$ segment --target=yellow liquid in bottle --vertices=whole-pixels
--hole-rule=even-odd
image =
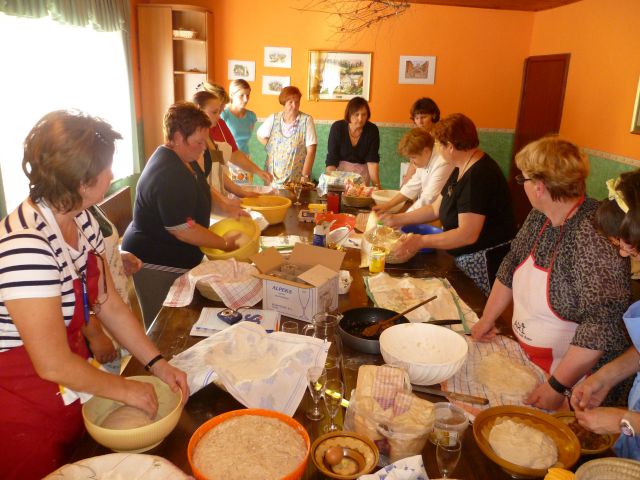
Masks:
[[[388,252],[388,250],[378,246],[373,246],[370,254],[369,271],[371,273],[379,273],[384,271],[385,263],[385,258]]]

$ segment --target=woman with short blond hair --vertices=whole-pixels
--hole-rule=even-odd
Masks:
[[[311,175],[317,147],[317,139],[314,122],[311,116],[300,111],[300,102],[302,95],[299,89],[294,86],[286,86],[279,94],[279,102],[283,107],[283,111],[269,116],[257,131],[258,140],[265,146],[267,157],[265,168],[273,177],[273,185],[280,187],[287,183],[309,180]]]
[[[557,137],[546,137],[529,144],[516,155],[516,164],[523,173],[515,178],[523,188],[533,208],[511,245],[510,250],[501,265],[481,319],[471,330],[475,340],[488,340],[495,335],[495,320],[513,302],[513,331],[521,346],[530,359],[550,375],[549,380],[535,388],[527,398],[527,403],[543,409],[558,409],[563,405],[565,396],[581,378],[622,353],[629,345],[621,318],[628,304],[630,291],[628,263],[619,256],[604,236],[597,231],[593,221],[599,202],[585,196],[588,161],[576,145]],[[612,403],[624,402],[619,391],[608,399]]]

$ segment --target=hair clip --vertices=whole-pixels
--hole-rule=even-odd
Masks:
[[[620,181],[620,177],[616,177],[618,178],[606,180],[606,184],[608,189],[608,196],[609,200],[615,200],[618,206],[625,214],[629,212],[629,208],[627,204],[620,191],[617,190],[617,187]]]
[[[95,135],[99,140],[102,143],[107,146],[109,146],[109,144],[100,132],[96,131],[95,130]]]

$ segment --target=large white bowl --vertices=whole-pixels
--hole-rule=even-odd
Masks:
[[[382,206],[388,202],[400,192],[397,190],[377,190],[372,193],[372,197],[376,204]],[[401,202],[389,210],[389,213],[395,213],[401,210],[406,202]]]
[[[411,382],[418,385],[430,385],[442,382],[450,378],[459,370],[466,360],[468,349],[467,343],[461,335],[445,327],[420,323],[397,324],[383,331],[379,340],[381,353],[386,363],[404,368],[408,372]]]
[[[159,403],[157,418],[153,423],[139,428],[118,430],[101,427],[102,423],[108,415],[122,404],[113,400],[94,396],[81,408],[85,426],[90,435],[99,443],[106,447],[119,452],[139,453],[149,450],[159,444],[176,426],[182,413],[181,392],[173,392],[168,385],[156,377],[152,376],[132,376],[128,379],[148,383],[154,387]]]

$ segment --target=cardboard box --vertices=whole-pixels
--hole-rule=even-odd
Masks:
[[[294,247],[288,260],[274,248],[268,249],[249,257],[255,264],[260,273],[255,276],[263,280],[263,293],[262,308],[275,310],[283,315],[305,321],[310,323],[315,313],[334,311],[338,308],[338,288],[339,272],[345,252],[299,243]],[[270,272],[277,271],[286,262],[307,268],[297,277],[308,283],[291,281],[271,275]]]

